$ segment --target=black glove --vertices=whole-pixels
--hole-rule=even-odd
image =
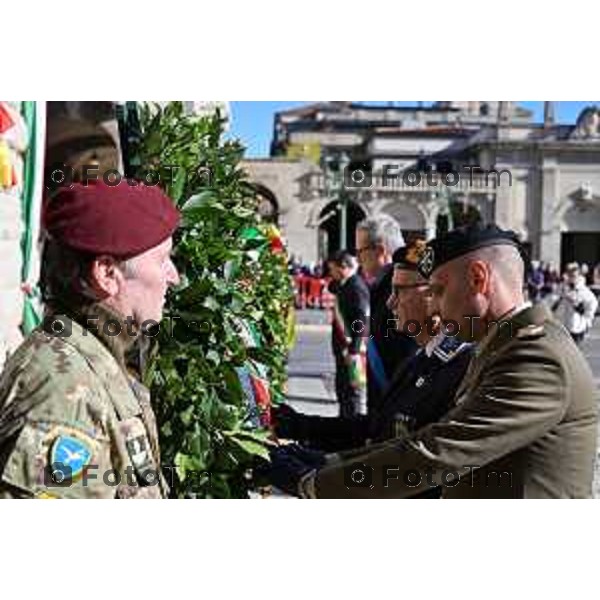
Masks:
[[[284,445],[270,448],[271,463],[265,462],[253,471],[256,478],[264,478],[270,483],[289,495],[299,496],[299,483],[303,476],[323,465],[325,461],[324,454],[316,451],[307,450],[296,444]]]
[[[312,449],[296,444],[289,444],[279,447],[286,451],[286,455],[293,457],[314,469],[318,470],[324,466],[326,462],[326,454],[321,451]]]
[[[581,302],[576,305],[575,305],[574,309],[578,314],[583,315],[585,314],[585,306],[583,302]]]
[[[279,438],[294,439],[299,439],[299,421],[300,414],[287,404],[281,404],[279,405],[273,405],[271,409],[271,416],[275,433]]]

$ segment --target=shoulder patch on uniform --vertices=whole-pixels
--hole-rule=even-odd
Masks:
[[[148,439],[146,429],[141,419],[136,417],[120,422],[120,430],[125,439],[125,445],[136,474],[144,481],[147,474],[157,472],[157,468],[154,462],[151,445]]]
[[[544,326],[540,324],[532,324],[525,327],[521,328],[517,331],[516,336],[519,339],[524,339],[540,337],[544,335],[545,331]]]
[[[89,464],[93,455],[93,440],[77,430],[73,430],[60,428],[60,430],[54,432],[53,439],[50,446],[49,464],[52,465],[53,471],[62,480],[55,483],[61,483],[66,477],[72,481],[80,476],[85,466]]]
[[[451,357],[453,353],[454,352],[448,353],[439,348],[435,348],[433,352],[433,354],[443,362],[448,362]]]

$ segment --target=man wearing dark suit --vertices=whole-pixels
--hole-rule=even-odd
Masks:
[[[357,256],[362,273],[369,283],[370,301],[370,335],[367,347],[367,413],[373,414],[378,412],[378,406],[394,372],[401,363],[417,351],[417,346],[413,338],[400,331],[395,330],[393,325],[394,315],[387,304],[392,289],[393,266],[392,257],[394,252],[405,245],[401,230],[397,222],[387,215],[361,221],[357,226],[356,235]]]
[[[369,312],[369,293],[366,284],[358,274],[354,257],[345,250],[334,253],[327,262],[332,279],[331,290],[335,297],[332,324],[332,346],[336,367],[335,381],[336,393],[340,409],[340,417],[351,418],[366,412],[365,388],[366,384],[366,346]]]

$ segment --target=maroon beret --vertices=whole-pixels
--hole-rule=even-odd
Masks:
[[[43,223],[49,235],[56,241],[74,249],[99,255],[106,254],[123,259],[131,258],[161,243],[173,234],[179,223],[179,211],[159,187],[141,184],[129,185],[125,180],[112,187],[101,181],[86,184],[77,184],[63,189],[47,203],[44,212]]]

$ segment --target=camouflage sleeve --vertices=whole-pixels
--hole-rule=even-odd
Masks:
[[[32,421],[28,420],[17,437],[4,465],[1,482],[18,491],[22,497],[51,498],[114,498],[116,491],[116,485],[110,486],[104,480],[113,470],[111,465],[109,440],[98,434],[94,428],[87,427],[82,423],[67,423],[55,421]]]
[[[0,416],[0,497],[63,498],[113,498],[116,494],[116,478],[122,475],[114,472],[111,451],[110,425],[112,406],[97,388],[93,375],[83,362],[79,365],[74,362],[70,371],[49,373],[35,364],[30,364],[15,377]]]

